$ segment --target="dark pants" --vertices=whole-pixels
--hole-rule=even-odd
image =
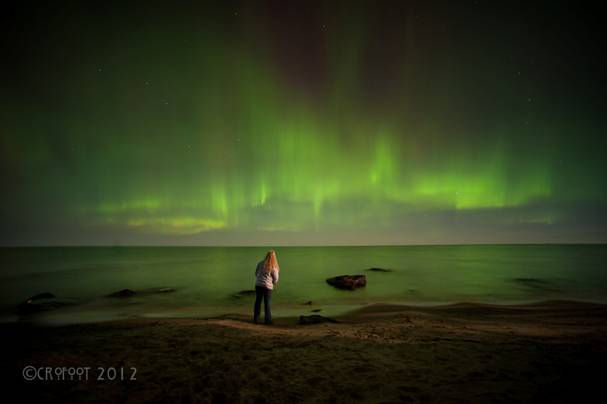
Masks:
[[[256,298],[254,308],[254,322],[257,323],[259,318],[262,300],[264,301],[265,323],[270,325],[272,322],[271,311],[270,307],[272,290],[261,286],[255,286],[256,294]]]

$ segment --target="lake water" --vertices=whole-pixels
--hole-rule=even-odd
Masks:
[[[485,245],[479,246],[287,247],[276,248],[281,269],[280,281],[273,295],[274,316],[304,315],[312,309],[322,308],[321,314],[334,314],[370,303],[383,302],[421,305],[459,302],[512,303],[559,299],[607,302],[607,245]],[[13,314],[16,305],[34,294],[48,291],[61,298],[72,299],[77,305],[46,313],[39,318],[51,323],[94,321],[135,316],[155,317],[176,316],[210,316],[228,313],[250,313],[253,297],[235,298],[234,293],[254,287],[254,268],[268,248],[246,247],[71,247],[67,248],[0,248],[0,309],[3,321],[20,319]],[[325,278],[342,274],[366,274],[368,281],[367,287],[353,291],[338,290],[326,284]],[[174,293],[152,294],[123,299],[103,297],[113,292],[127,288],[137,291],[163,287],[176,288]],[[393,271],[384,273],[366,271],[371,267],[387,268]],[[303,305],[312,300],[313,306]]]

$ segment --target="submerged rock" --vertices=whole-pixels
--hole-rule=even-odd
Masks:
[[[366,270],[376,272],[393,272],[393,270],[389,269],[381,268],[377,267],[373,267]]]
[[[513,281],[518,284],[523,285],[527,287],[542,291],[549,292],[557,292],[561,291],[557,288],[547,280],[538,278],[514,278]]]
[[[366,275],[343,275],[335,277],[326,279],[326,282],[330,285],[340,289],[353,290],[360,287],[364,287],[366,284]]]
[[[57,309],[66,306],[75,304],[74,301],[66,299],[59,299],[53,294],[48,292],[44,292],[31,297],[17,306],[17,313],[22,314],[29,314],[46,311]]]
[[[161,287],[159,288],[152,288],[136,291],[129,289],[124,289],[107,295],[107,297],[122,298],[126,298],[131,297],[136,295],[139,296],[146,296],[156,294],[162,294],[175,292],[176,290],[175,288],[167,287]]]
[[[338,321],[334,319],[315,314],[313,315],[306,316],[302,315],[299,317],[299,324],[302,325],[307,325],[325,323],[338,323]]]
[[[55,295],[49,292],[44,292],[33,296],[26,300],[26,302],[38,300],[43,299],[55,299],[56,297]]]
[[[136,293],[136,292],[132,290],[128,289],[125,289],[109,294],[108,297],[124,298],[131,297],[137,294]]]
[[[232,296],[235,298],[240,298],[247,297],[255,295],[255,290],[242,290]]]

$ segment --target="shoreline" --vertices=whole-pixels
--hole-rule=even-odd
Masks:
[[[335,318],[340,322],[298,326],[294,317],[276,319],[273,326],[254,325],[248,316],[228,315],[205,318],[136,318],[97,323],[49,327],[22,323],[0,325],[5,341],[3,354],[8,360],[3,368],[10,389],[27,398],[74,402],[86,401],[99,402],[113,401],[266,402],[534,402],[540,401],[565,402],[588,400],[600,392],[602,368],[607,358],[607,305],[566,301],[546,301],[522,305],[495,305],[460,303],[435,307],[415,307],[400,305],[371,305]],[[24,381],[21,375],[24,366],[67,367],[137,367],[138,380],[116,382],[88,381]]]
[[[521,301],[503,301],[490,303],[469,301],[423,302],[401,302],[389,301],[385,302],[330,304],[315,303],[311,304],[290,304],[273,306],[273,319],[283,324],[290,322],[296,323],[300,315],[319,315],[343,321],[345,319],[352,321],[358,317],[363,317],[371,311],[376,316],[387,315],[394,312],[419,311],[437,312],[459,308],[475,309],[488,308],[513,310],[536,307],[545,307],[549,309],[557,306],[566,307],[582,306],[607,308],[607,303],[595,300],[563,299],[540,299]],[[202,309],[198,307],[151,307],[145,312],[138,312],[126,313],[125,309],[129,308],[128,304],[122,307],[81,305],[34,313],[27,315],[20,315],[16,313],[4,313],[0,325],[21,324],[55,327],[90,324],[101,324],[139,319],[160,320],[177,320],[181,319],[208,320],[233,317],[246,321],[249,317],[250,305],[220,306],[226,311],[211,315],[197,314]],[[71,315],[85,318],[87,314],[106,318],[89,319],[85,321],[65,320]],[[297,313],[288,315],[276,314],[285,311]],[[173,316],[169,313],[180,313]]]

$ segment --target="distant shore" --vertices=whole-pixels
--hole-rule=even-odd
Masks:
[[[92,324],[46,327],[15,323],[0,325],[4,339],[5,379],[19,397],[69,402],[145,401],[218,402],[435,402],[580,402],[589,400],[602,386],[602,367],[607,361],[607,306],[589,303],[553,301],[516,306],[460,304],[432,307],[410,307],[398,305],[371,305],[339,317],[337,323],[298,326],[296,318],[278,318],[273,326],[254,325],[247,316],[229,315],[206,319],[133,319]],[[25,366],[44,367],[91,367],[94,376],[97,368],[127,369],[136,368],[135,380],[24,381],[22,373]]]

